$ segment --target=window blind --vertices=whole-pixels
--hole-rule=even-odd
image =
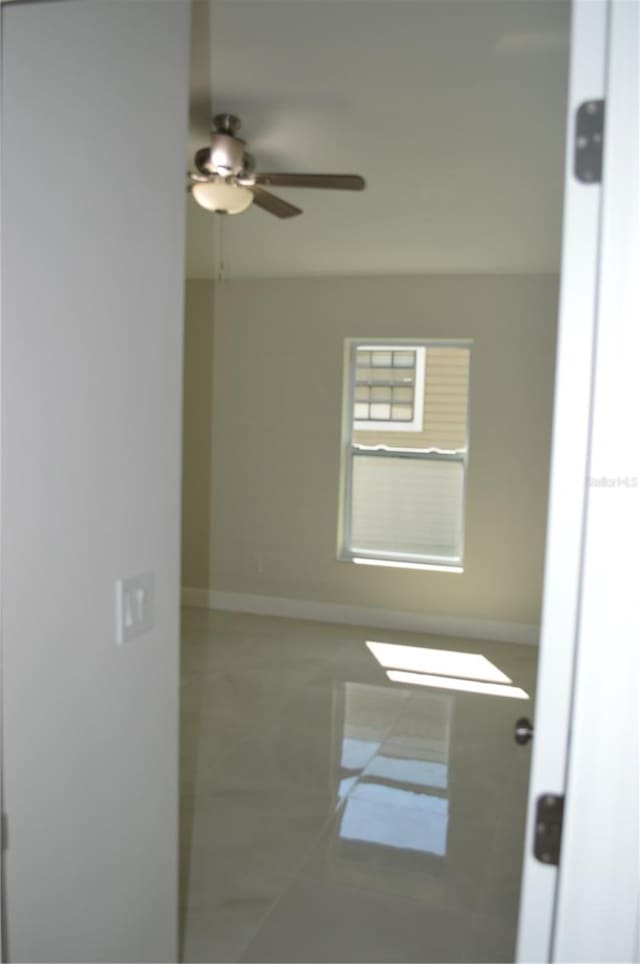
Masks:
[[[352,515],[351,541],[353,552],[378,552],[385,555],[424,556],[459,559],[461,551],[464,469],[463,462],[401,458],[392,456],[376,456],[354,455],[351,499],[353,508]]]

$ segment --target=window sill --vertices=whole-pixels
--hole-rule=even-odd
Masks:
[[[393,560],[376,557],[369,557],[343,554],[338,557],[338,561],[363,565],[407,570],[430,571],[441,572],[455,574],[462,574],[465,570],[461,565],[451,564],[442,564],[427,562],[413,562],[405,560]]]

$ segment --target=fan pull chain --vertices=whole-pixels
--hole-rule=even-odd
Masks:
[[[224,253],[224,223],[225,219],[224,215],[218,215],[217,218],[219,226],[218,231],[218,250],[219,254],[218,261],[218,270],[217,281],[222,282],[225,268]]]

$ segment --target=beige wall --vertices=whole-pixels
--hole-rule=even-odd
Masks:
[[[209,281],[189,281],[186,286],[184,348],[183,421],[182,550],[182,586],[208,587],[210,578],[211,460],[211,448],[213,409],[212,381],[213,377],[214,285]]]
[[[533,623],[539,621],[549,458],[558,279],[551,276],[443,276],[222,282],[215,291],[215,351],[213,385],[213,458],[204,444],[189,450],[186,477],[185,573],[193,579],[187,586],[444,615]],[[465,570],[461,575],[364,567],[336,560],[344,338],[403,337],[472,338],[470,445],[467,506]],[[188,282],[187,341],[187,393],[206,400],[207,378],[202,359],[210,357],[212,282]],[[199,428],[188,429],[204,438],[210,412],[201,402],[195,414]],[[202,491],[211,467],[211,504]],[[195,524],[196,505],[205,505],[201,526]]]

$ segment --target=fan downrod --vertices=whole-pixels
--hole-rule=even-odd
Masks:
[[[241,121],[237,116],[229,113],[222,113],[214,116],[212,122],[214,132],[226,134],[234,136],[241,127]]]

